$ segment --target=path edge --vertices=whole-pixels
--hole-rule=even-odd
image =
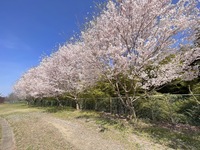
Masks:
[[[2,127],[2,137],[1,141],[0,150],[16,150],[15,140],[13,131],[11,127],[7,121],[6,120],[6,119],[0,117],[0,124]]]

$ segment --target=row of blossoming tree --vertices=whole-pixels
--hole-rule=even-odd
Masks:
[[[94,19],[87,23],[86,28],[82,31],[78,40],[72,42],[68,42],[62,46],[60,46],[58,50],[47,57],[43,58],[39,65],[27,71],[18,81],[14,86],[14,91],[20,98],[25,99],[51,97],[55,97],[59,102],[59,96],[67,93],[68,96],[76,101],[78,109],[78,95],[86,89],[92,86],[101,79],[107,80],[110,84],[123,105],[129,112],[128,118],[136,117],[134,106],[134,102],[141,96],[146,96],[156,89],[167,83],[176,79],[191,80],[199,76],[198,65],[189,65],[200,56],[200,48],[194,47],[193,44],[196,29],[199,27],[199,21],[200,17],[197,0],[179,0],[176,4],[169,0],[121,0],[115,1],[110,0],[101,11]],[[180,47],[185,47],[185,50],[180,50]],[[142,94],[138,94],[139,90]]]

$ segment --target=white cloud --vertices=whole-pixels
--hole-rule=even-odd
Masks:
[[[3,50],[13,50],[11,51],[19,50],[24,52],[25,50],[25,52],[28,51],[32,51],[32,48],[22,40],[18,37],[14,35],[8,34],[10,35],[3,36],[5,37],[0,36],[0,49]]]

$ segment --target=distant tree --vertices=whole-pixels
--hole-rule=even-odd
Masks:
[[[14,102],[19,101],[19,99],[15,93],[10,93],[5,99],[6,102]]]
[[[1,93],[0,96],[0,103],[4,103],[5,99],[5,98],[1,96]]]

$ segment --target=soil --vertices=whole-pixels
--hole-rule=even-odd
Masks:
[[[2,138],[0,150],[14,150],[16,149],[15,145],[15,141],[14,136],[12,129],[6,120],[2,118],[0,118],[0,124],[2,127]]]

